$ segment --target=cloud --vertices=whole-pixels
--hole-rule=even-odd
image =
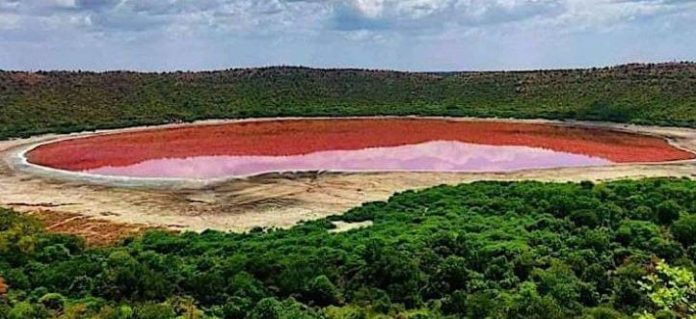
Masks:
[[[0,30],[5,30],[17,28],[19,26],[19,22],[20,18],[18,15],[11,13],[0,13]]]
[[[0,0],[0,47],[9,49],[0,58],[0,68],[45,66],[72,67],[95,56],[120,54],[120,64],[102,58],[89,63],[102,68],[128,66],[129,60],[166,48],[177,51],[163,53],[173,61],[159,63],[157,59],[148,60],[152,69],[176,67],[175,62],[187,61],[180,67],[201,68],[223,66],[281,64],[297,63],[321,66],[362,65],[418,69],[480,67],[492,68],[512,61],[521,67],[551,65],[540,59],[546,59],[558,66],[571,60],[561,57],[556,44],[563,43],[578,50],[588,50],[586,63],[604,64],[632,57],[681,58],[693,55],[695,45],[676,41],[694,42],[690,28],[696,21],[696,0],[342,0]],[[61,57],[57,52],[73,52],[84,55],[83,59]],[[30,61],[26,50],[37,50],[36,61]],[[592,41],[603,46],[594,50],[607,53],[590,53]],[[668,44],[675,48],[657,50],[656,44]],[[130,61],[135,67],[148,68],[140,61]],[[655,52],[646,52],[652,46]]]
[[[364,30],[379,30],[388,29],[392,27],[389,20],[372,16],[374,13],[367,12],[360,8],[352,5],[343,4],[333,9],[333,16],[330,22],[332,29],[343,31]]]
[[[5,12],[20,15],[20,21],[32,22],[42,18],[47,27],[68,27],[63,21],[81,21],[85,32],[94,31],[107,31],[111,33],[156,30],[172,26],[195,28],[201,26],[248,32],[263,31],[282,24],[289,31],[295,28],[303,29],[314,28],[324,32],[332,30],[348,32],[363,30],[410,32],[417,30],[433,30],[456,26],[470,28],[522,22],[530,20],[601,27],[618,23],[623,19],[632,19],[664,13],[693,5],[696,1],[660,0],[425,0],[268,0],[263,1],[249,0],[66,0],[0,0],[0,9]]]
[[[447,0],[383,0],[377,1],[357,0],[350,3],[340,5],[335,8],[332,25],[337,30],[367,30],[371,29],[382,30],[390,29],[399,30],[434,29],[455,25],[471,27],[501,24],[524,20],[541,15],[554,15],[560,13],[563,6],[561,2],[539,0],[535,1],[521,0],[463,0],[459,1]]]

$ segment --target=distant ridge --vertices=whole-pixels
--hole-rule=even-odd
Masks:
[[[0,138],[24,136],[49,132],[64,132],[218,118],[272,117],[283,116],[339,116],[406,115],[504,117],[596,120],[666,125],[696,126],[696,62],[671,62],[667,63],[629,64],[599,68],[511,71],[414,72],[359,69],[319,69],[296,66],[282,66],[189,72],[77,71],[0,71]]]
[[[474,73],[518,73],[541,72],[578,71],[590,71],[620,69],[641,69],[679,67],[689,66],[693,67],[696,66],[696,61],[672,61],[670,62],[644,63],[638,62],[596,67],[574,68],[554,68],[495,70],[471,70],[449,71],[410,71],[387,69],[350,67],[344,68],[330,68],[314,67],[299,65],[275,65],[252,67],[236,67],[223,69],[203,70],[147,71],[138,71],[123,69],[117,69],[101,71],[79,70],[42,70],[42,69],[30,71],[22,70],[0,69],[0,72],[19,73],[75,73],[98,74],[121,73],[161,74],[199,73],[203,74],[229,72],[235,72],[253,70],[265,71],[272,70],[293,70],[336,71],[362,72],[385,73],[383,72],[413,74],[427,74],[438,75],[445,74],[450,75]]]

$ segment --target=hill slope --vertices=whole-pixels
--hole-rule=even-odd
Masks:
[[[431,115],[606,120],[639,123],[696,126],[696,63],[671,63],[667,64],[636,64],[597,69],[557,70],[508,72],[414,73],[345,69],[313,69],[297,67],[279,67],[202,72],[146,73],[126,72],[22,72],[0,71],[0,138],[28,135],[47,132],[61,132],[215,118],[295,116],[400,115]]]

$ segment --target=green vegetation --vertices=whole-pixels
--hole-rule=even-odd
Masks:
[[[412,73],[384,71],[356,70],[323,70],[293,67],[281,67],[203,72],[148,73],[122,72],[39,72],[35,73],[0,71],[0,138],[23,136],[48,132],[66,132],[214,118],[232,118],[294,116],[430,115],[601,120],[650,124],[696,126],[696,63],[671,63],[667,64],[639,64],[597,69],[557,70],[514,72]]]
[[[656,271],[644,277],[647,281],[641,284],[643,289],[649,292],[649,297],[654,304],[660,309],[661,313],[669,313],[676,309],[680,313],[689,313],[693,316],[692,318],[696,317],[696,282],[692,272],[684,268],[670,266],[660,259],[656,264]],[[656,318],[656,315],[650,314],[646,312],[640,318]]]
[[[386,202],[368,203],[345,214],[302,224],[287,230],[255,230],[244,234],[215,232],[172,234],[154,231],[110,247],[88,248],[76,237],[46,233],[30,219],[6,210],[0,211],[0,273],[9,288],[0,301],[0,318],[235,318],[325,318],[338,319],[373,318],[625,318],[636,316],[663,318],[694,318],[696,254],[694,223],[696,212],[696,182],[686,179],[649,179],[606,183],[481,182],[400,193]],[[350,222],[373,220],[372,227],[334,234],[328,233],[334,219]]]

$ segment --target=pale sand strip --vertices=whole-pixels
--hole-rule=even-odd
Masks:
[[[256,227],[289,227],[301,220],[315,219],[338,213],[367,201],[385,200],[395,192],[444,184],[454,184],[483,180],[523,180],[558,181],[605,180],[662,176],[691,177],[696,176],[696,161],[686,161],[652,164],[628,164],[600,167],[566,168],[499,173],[330,173],[274,174],[232,180],[211,182],[151,179],[128,179],[98,178],[27,165],[21,154],[39,144],[93,134],[107,134],[143,130],[149,127],[132,128],[63,135],[47,135],[18,140],[0,141],[0,205],[23,211],[31,211],[39,209],[80,214],[90,217],[118,222],[133,223],[199,231],[209,228],[240,231]],[[677,147],[696,152],[696,129],[640,126],[608,123],[566,122],[538,120],[487,119],[491,121],[508,121],[604,128],[664,137]],[[186,124],[173,124],[157,127],[171,127],[228,123],[241,120],[215,120]],[[463,121],[474,119],[458,118]]]

